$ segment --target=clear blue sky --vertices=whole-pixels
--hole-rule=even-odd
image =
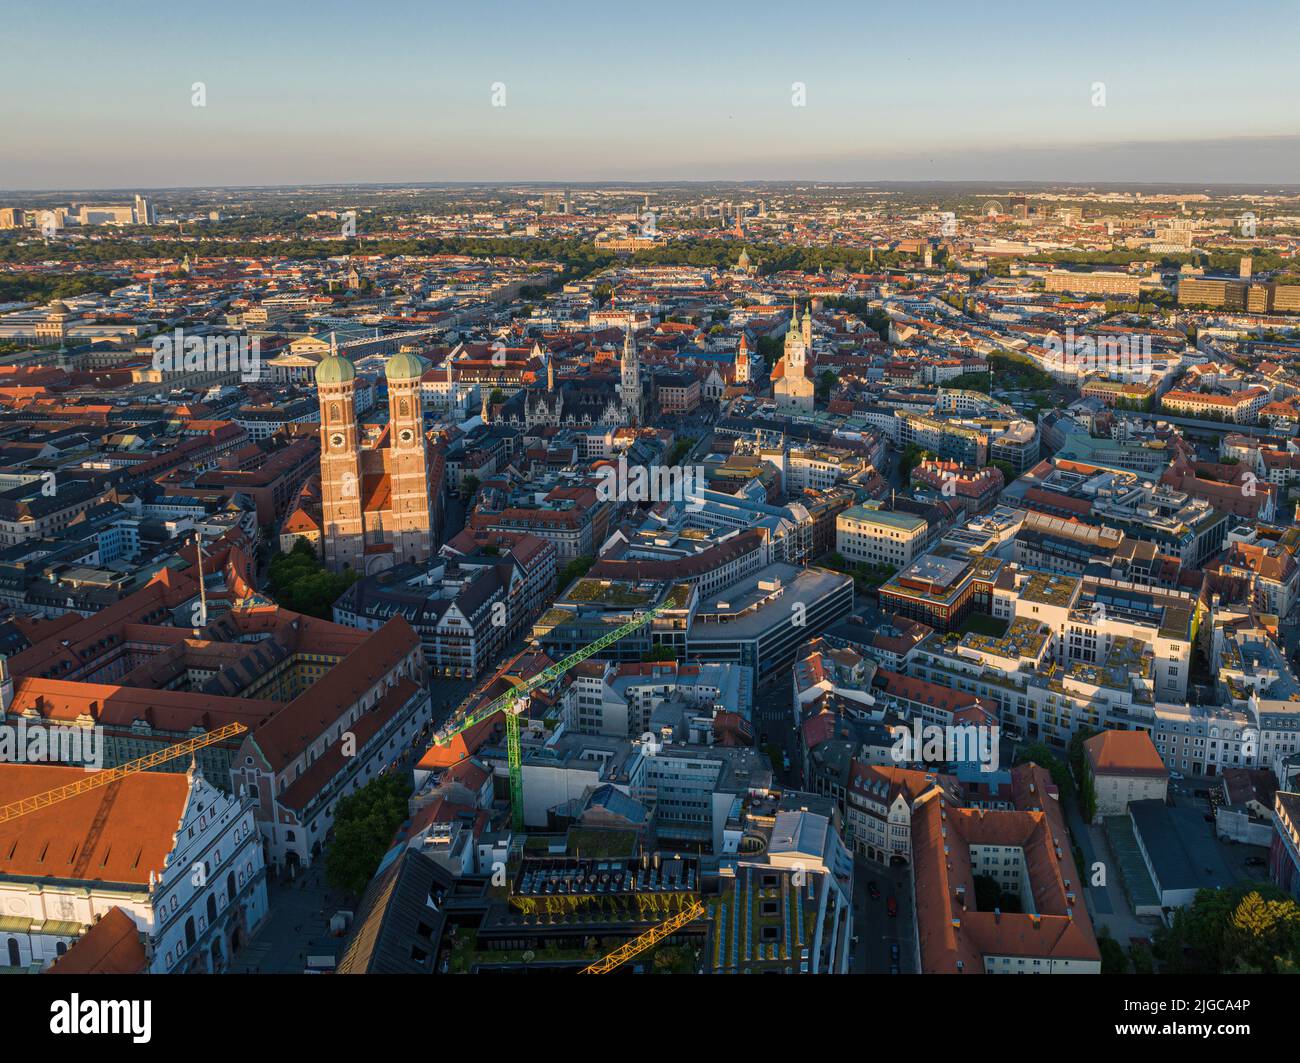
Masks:
[[[493,0],[344,3],[289,0],[81,3],[70,0],[9,0],[4,9],[5,57],[0,66],[0,97],[7,101],[0,151],[0,188],[75,188],[425,180],[946,179],[1281,182],[1300,175],[1300,9],[1293,0],[1278,2],[951,2],[936,0],[776,3]],[[191,84],[206,83],[207,107],[191,107]],[[805,83],[807,106],[791,106],[791,85]],[[1092,106],[1093,82],[1105,82],[1106,107]],[[492,83],[505,85],[506,107],[492,107]]]

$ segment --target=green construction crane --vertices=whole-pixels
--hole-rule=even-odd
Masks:
[[[505,715],[508,763],[513,830],[521,832],[524,826],[523,818],[521,737],[521,717],[527,706],[529,693],[555,680],[573,667],[645,625],[663,610],[674,607],[672,596],[660,604],[636,616],[632,620],[573,653],[472,713],[463,714],[473,695],[459,706],[447,723],[434,736],[434,745],[445,745],[457,735],[501,712]]]

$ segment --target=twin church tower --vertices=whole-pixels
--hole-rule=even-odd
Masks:
[[[318,364],[315,377],[320,402],[321,444],[322,543],[325,563],[334,571],[350,570],[365,576],[405,562],[422,562],[432,556],[436,548],[435,533],[439,502],[434,463],[424,430],[420,384],[425,365],[414,354],[400,353],[390,357],[385,366],[389,407],[388,424],[374,440],[363,440],[357,419],[355,395],[357,383],[355,367],[331,342],[331,353]]]

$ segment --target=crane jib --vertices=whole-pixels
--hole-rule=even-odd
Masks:
[[[509,713],[514,703],[527,697],[532,691],[548,684],[564,674],[573,667],[647,623],[665,609],[673,607],[674,603],[671,598],[616,629],[604,635],[496,699],[487,706],[469,715],[451,729],[435,738],[435,745],[444,745],[457,735],[483,722],[499,712]]]

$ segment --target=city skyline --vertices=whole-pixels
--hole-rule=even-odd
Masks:
[[[172,5],[19,0],[7,8],[0,204],[0,973],[63,976],[11,979],[20,1031],[185,1046],[203,1022],[188,975],[421,975],[437,981],[286,979],[294,1050],[338,1049],[340,1028],[376,1041],[410,991],[421,1046],[473,1026],[501,973],[626,996],[673,974],[799,977],[819,1018],[836,983],[885,992],[890,1029],[933,1027],[934,1003],[911,982],[837,983],[798,976],[1070,975],[1072,1039],[1241,1037],[1295,1026],[1270,980],[1211,985],[1210,976],[1300,973],[1300,120],[1299,26],[1289,5],[956,3],[598,5],[590,0]],[[1026,1045],[1060,1035],[1059,981],[964,979],[947,1025]],[[246,1045],[247,978],[203,981],[213,1045]],[[712,981],[742,1005],[708,1025],[750,1030],[761,981]]]
[[[81,3],[55,4],[60,79],[48,79],[49,47],[19,51],[0,75],[14,95],[36,100],[16,115],[0,171],[0,188],[15,190],[443,181],[780,180],[1003,180],[1154,183],[1173,180],[1267,184],[1285,179],[1300,164],[1300,131],[1284,105],[1300,88],[1300,74],[1288,60],[1300,40],[1283,4],[1258,8],[1249,47],[1215,52],[1211,77],[1198,71],[1201,4],[1181,5],[1174,25],[1167,9],[1102,4],[1090,19],[1015,3],[993,12],[949,2],[904,12],[828,5],[806,20],[769,6],[701,10],[677,3],[662,5],[651,23],[591,5],[569,5],[564,12],[501,9],[496,19],[453,8],[392,3],[364,23],[339,4],[266,11],[238,2],[216,13],[151,25],[148,62],[120,64],[139,22],[91,24]],[[51,5],[22,4],[11,15],[17,37],[48,35]],[[160,17],[166,9],[148,3],[141,15]],[[504,27],[500,41],[485,26]]]

